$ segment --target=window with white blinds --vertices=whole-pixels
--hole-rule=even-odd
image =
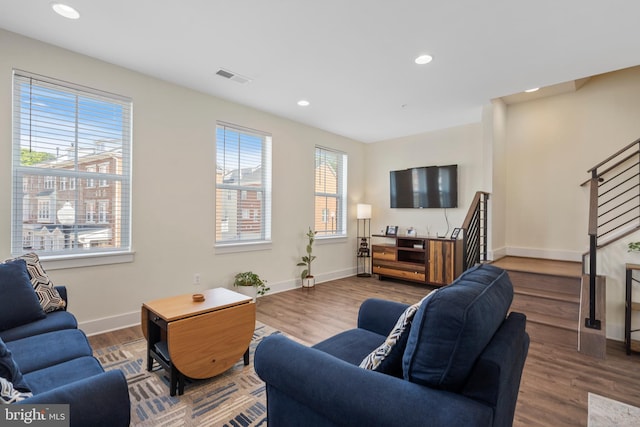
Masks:
[[[346,219],[347,215],[346,208],[347,168],[347,154],[321,147],[316,147],[315,152],[315,229],[318,237],[325,237],[346,236]]]
[[[216,133],[216,179],[215,183],[216,203],[216,244],[262,243],[271,241],[271,147],[272,139],[270,134],[225,123],[218,122]]]
[[[96,254],[106,252],[131,251],[130,213],[131,141],[132,106],[131,99],[25,72],[13,70],[13,121],[12,254],[17,255],[32,250],[42,256]]]

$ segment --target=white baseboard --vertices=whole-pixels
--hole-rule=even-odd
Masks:
[[[494,261],[501,258],[506,256],[507,254],[507,248],[504,247],[488,251],[487,256],[488,260],[493,261]]]
[[[329,281],[356,275],[356,268],[351,268],[320,274],[316,276],[316,284],[320,284]],[[302,285],[301,280],[298,278],[281,282],[269,284],[270,289],[269,294],[277,293],[290,290],[292,289],[301,288]]]
[[[85,334],[89,336],[108,332],[132,326],[140,325],[141,315],[140,311],[131,312],[87,321],[79,322],[79,327]]]
[[[140,311],[129,312],[102,318],[79,322],[79,328],[84,331],[86,335],[90,336],[108,332],[132,326],[140,325],[141,316]],[[316,276],[317,281],[316,283],[320,284],[327,281],[334,280],[355,275],[356,273],[355,267],[321,274]],[[269,283],[270,290],[269,294],[277,293],[301,287],[301,282],[298,278],[276,283]]]

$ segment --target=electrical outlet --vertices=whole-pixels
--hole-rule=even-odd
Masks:
[[[200,273],[194,273],[193,282],[194,285],[197,286],[201,284],[201,277]]]

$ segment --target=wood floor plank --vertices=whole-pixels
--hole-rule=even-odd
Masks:
[[[523,257],[506,256],[491,263],[506,270],[521,271],[532,273],[547,274],[561,276],[581,278],[582,272],[582,268],[581,263],[577,262],[542,259],[535,259]]]
[[[582,355],[574,349],[545,342],[532,341],[524,370],[514,421],[514,426],[585,426],[587,422],[587,395],[591,392],[635,406],[640,407],[640,354],[626,355],[623,344],[609,340],[606,359],[601,360]],[[306,344],[313,344],[345,330],[355,327],[359,306],[365,299],[373,297],[411,303],[417,302],[432,289],[423,285],[367,278],[350,277],[316,285],[314,289],[298,289],[265,296],[257,299],[257,319]],[[93,347],[113,345],[142,336],[139,326],[90,337]]]

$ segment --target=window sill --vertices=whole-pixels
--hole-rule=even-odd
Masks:
[[[316,237],[315,242],[316,243],[320,245],[327,244],[341,243],[345,243],[349,240],[347,236],[328,236],[326,237]]]
[[[40,260],[46,270],[54,270],[85,267],[115,264],[134,262],[134,252],[114,252],[112,253],[103,253],[76,255],[40,256]]]
[[[272,247],[272,241],[263,241],[261,242],[250,242],[238,243],[218,244],[214,246],[216,255],[217,254],[238,253],[254,251],[270,250]]]

